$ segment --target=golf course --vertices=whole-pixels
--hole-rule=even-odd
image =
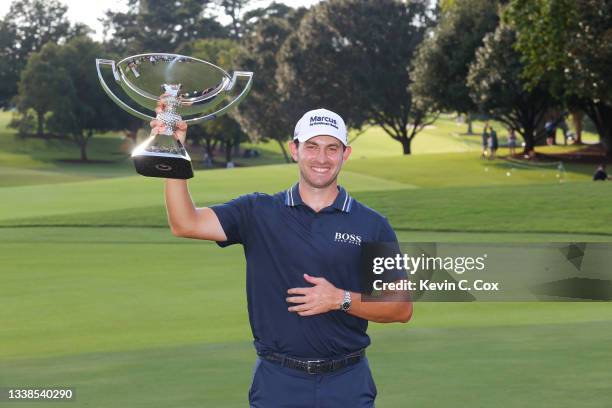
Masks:
[[[53,407],[115,407],[138,408],[245,407],[255,356],[246,309],[245,268],[242,246],[221,249],[214,243],[174,237],[168,228],[163,200],[163,180],[136,175],[127,153],[122,152],[122,135],[111,133],[94,136],[88,148],[90,162],[79,162],[78,147],[62,140],[20,139],[8,125],[12,113],[0,111],[0,387],[72,387],[77,399]],[[412,320],[406,324],[370,324],[368,357],[378,390],[377,407],[504,407],[608,408],[612,400],[612,305],[608,302],[532,302],[448,303],[416,302]],[[414,139],[412,155],[402,155],[401,146],[375,127],[353,135],[353,153],[340,174],[340,184],[361,202],[387,216],[401,242],[612,242],[612,183],[590,181],[596,165],[570,162],[507,160],[506,131],[498,125],[501,147],[496,160],[480,160],[480,121],[474,124],[475,135],[465,135],[466,125],[449,116],[443,116]],[[201,149],[191,152],[197,174],[188,184],[197,206],[216,204],[253,191],[272,193],[285,189],[297,180],[297,165],[285,163],[276,143],[244,145],[262,153],[258,158],[236,158],[236,168],[203,169]],[[580,148],[575,146],[538,146],[538,153],[566,153]],[[586,132],[584,142],[596,142],[596,136]],[[41,403],[20,403],[20,407],[40,407]]]

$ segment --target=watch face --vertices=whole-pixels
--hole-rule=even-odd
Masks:
[[[344,311],[348,310],[350,307],[351,303],[349,302],[345,302],[341,305],[341,309]]]

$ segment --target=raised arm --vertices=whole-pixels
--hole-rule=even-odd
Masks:
[[[227,237],[214,211],[208,207],[196,208],[191,198],[188,188],[186,180],[166,179],[165,190],[165,201],[169,225],[173,234],[180,237],[217,241],[225,241]]]
[[[170,179],[165,179],[165,201],[169,225],[173,234],[180,237],[217,241],[225,241],[227,238],[218,218],[212,209],[206,207],[202,208],[196,208],[191,197],[186,180]],[[185,144],[187,126],[184,122],[180,122],[177,126],[174,137],[181,141],[181,143]],[[163,122],[154,119],[150,124],[152,129],[152,134],[157,133],[163,129]]]

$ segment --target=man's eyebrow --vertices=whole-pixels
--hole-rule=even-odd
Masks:
[[[322,143],[318,143],[311,141],[306,141],[305,144],[314,146],[331,147],[340,147],[340,143],[338,142],[334,142],[327,144]]]

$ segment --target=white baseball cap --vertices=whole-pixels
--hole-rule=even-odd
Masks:
[[[316,109],[305,113],[297,123],[295,127],[294,135],[294,139],[300,142],[304,142],[313,137],[317,136],[326,135],[334,137],[341,141],[346,146],[348,145],[347,138],[347,130],[344,120],[338,114],[326,109]]]

